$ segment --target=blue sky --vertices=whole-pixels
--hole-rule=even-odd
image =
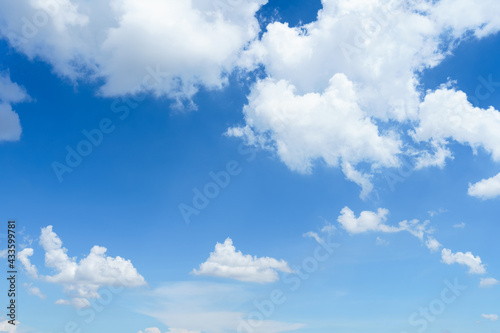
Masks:
[[[417,1],[409,2],[360,0],[288,1],[242,0],[212,1],[101,1],[53,0],[0,4],[0,143],[2,186],[0,209],[3,220],[16,219],[18,227],[18,324],[10,326],[0,312],[0,332],[131,332],[136,333],[315,332],[427,332],[431,333],[500,332],[500,287],[498,203],[500,195],[500,66],[500,5],[494,1]],[[68,152],[81,154],[68,164]]]

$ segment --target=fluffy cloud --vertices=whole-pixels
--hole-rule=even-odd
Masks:
[[[196,275],[206,275],[234,279],[247,282],[266,283],[273,282],[279,280],[278,271],[291,273],[292,271],[288,265],[284,260],[278,260],[268,257],[262,257],[258,258],[250,255],[243,255],[241,251],[236,251],[231,239],[227,238],[223,244],[217,243],[215,247],[215,251],[211,253],[207,261],[201,264],[198,270],[194,269],[192,273]]]
[[[343,74],[336,74],[331,79],[327,88],[321,93],[298,94],[296,87],[286,80],[265,79],[257,83],[249,97],[249,104],[244,107],[246,127],[232,128],[227,133],[233,136],[243,136],[251,144],[259,143],[265,147],[274,147],[280,158],[290,169],[305,173],[310,172],[314,161],[320,159],[330,166],[341,166],[346,177],[363,187],[362,196],[364,197],[371,192],[372,186],[368,176],[352,168],[361,162],[368,162],[376,166],[397,166],[401,143],[395,134],[390,132],[382,134],[377,127],[361,109],[356,100],[356,93],[352,82]]]
[[[425,243],[428,249],[432,252],[438,252],[439,250],[442,246],[437,240],[431,237],[428,237],[426,243]]]
[[[486,319],[493,321],[497,321],[499,317],[498,315],[494,314],[482,314],[481,316]]]
[[[429,221],[421,223],[417,220],[399,222],[398,227],[385,224],[389,211],[380,207],[377,212],[368,211],[364,211],[360,213],[359,217],[356,217],[353,211],[346,206],[342,210],[338,220],[342,227],[351,234],[355,234],[367,232],[379,232],[392,233],[406,231],[418,238],[423,242],[425,241],[425,246],[432,252],[438,252],[442,246],[435,238],[431,236],[434,230],[428,227]],[[470,274],[486,274],[486,269],[479,256],[475,256],[470,252],[463,253],[461,252],[454,253],[449,249],[443,248],[441,252],[442,262],[449,265],[456,263],[468,266]],[[485,284],[495,282],[490,280],[484,282],[481,279],[481,284]]]
[[[499,281],[494,278],[481,278],[479,286],[483,288],[488,287],[490,287],[496,285],[500,283],[500,281]]]
[[[29,276],[34,279],[38,278],[38,271],[35,265],[31,264],[30,257],[34,254],[34,250],[31,248],[26,248],[19,252],[17,258],[21,263]]]
[[[57,274],[50,276],[45,276],[46,281],[65,285],[66,292],[82,298],[95,298],[99,297],[97,290],[102,286],[114,286],[135,287],[144,285],[146,280],[139,274],[130,261],[119,257],[110,257],[105,255],[107,250],[106,248],[98,246],[94,246],[91,250],[89,255],[77,262],[75,258],[68,257],[66,248],[62,247],[62,242],[58,236],[52,230],[52,225],[42,229],[39,243],[45,249],[45,266],[55,269]]]
[[[476,197],[483,199],[491,199],[500,196],[500,173],[492,178],[484,179],[474,184],[469,184],[468,195]]]
[[[152,327],[154,328],[149,328],[145,329],[144,333],[162,333],[161,332],[158,328]],[[137,332],[139,333],[143,333],[142,331]]]
[[[55,304],[71,305],[77,308],[84,308],[90,305],[88,298],[99,298],[98,288],[105,286],[138,287],[146,284],[144,278],[139,274],[130,261],[119,257],[112,257],[106,256],[106,248],[98,246],[92,248],[89,255],[79,261],[67,255],[68,250],[62,246],[62,242],[50,225],[42,229],[39,243],[45,251],[45,266],[55,270],[56,275],[46,275],[39,277],[48,282],[63,285],[65,291],[71,299],[67,300],[58,300]],[[33,248],[26,248],[18,254],[18,258],[31,278],[38,278],[37,268],[31,264],[29,257],[33,255]],[[38,288],[30,287],[31,294],[42,296]]]
[[[10,80],[10,76],[8,72],[0,72],[0,142],[5,141],[16,141],[20,139],[22,131],[20,120],[18,115],[12,108],[12,104],[20,102],[29,99],[29,97],[24,89]]]
[[[463,265],[469,266],[469,273],[474,274],[485,274],[486,270],[479,256],[475,256],[470,252],[463,253],[461,252],[454,253],[449,249],[444,248],[441,253],[442,259],[443,262],[449,265],[456,263]]]
[[[415,129],[412,136],[418,141],[430,141],[435,142],[438,146],[443,147],[447,144],[450,139],[465,145],[468,145],[475,150],[482,148],[490,154],[495,161],[500,161],[500,148],[497,143],[500,139],[500,113],[492,107],[485,109],[474,107],[467,99],[467,95],[463,92],[443,87],[435,91],[428,93],[421,105],[419,111],[419,125]]]
[[[257,37],[260,29],[255,13],[267,0],[232,1],[182,0],[161,1],[157,0],[125,0],[111,1],[56,0],[40,1],[21,0],[16,2],[0,4],[5,21],[0,27],[2,33],[16,49],[32,58],[38,57],[50,63],[58,73],[72,79],[103,78],[105,82],[100,91],[105,95],[116,95],[148,90],[157,95],[165,95],[177,99],[191,98],[200,84],[208,88],[219,88],[225,83],[227,75],[235,67],[238,56],[245,45]]]
[[[267,31],[245,51],[240,61],[242,66],[251,69],[263,64],[268,77],[253,86],[245,112],[245,123],[238,131],[230,130],[230,134],[245,137],[249,143],[267,143],[266,148],[273,150],[293,170],[310,170],[315,160],[321,160],[331,167],[341,167],[347,178],[361,186],[363,199],[371,191],[373,170],[359,172],[356,164],[363,161],[374,167],[398,164],[397,155],[401,146],[397,135],[380,130],[380,128],[392,128],[397,134],[408,121],[419,126],[414,137],[418,148],[409,148],[405,153],[417,154],[416,169],[433,166],[444,167],[446,160],[453,157],[447,146],[447,138],[476,148],[481,146],[498,158],[499,120],[498,112],[492,108],[485,110],[473,108],[467,101],[465,94],[445,88],[429,93],[422,104],[421,96],[426,96],[418,88],[422,70],[438,65],[464,37],[472,32],[479,38],[497,32],[500,27],[498,16],[499,5],[492,0],[475,1],[463,0],[456,7],[454,1],[424,1],[322,0],[323,8],[314,22],[293,28],[285,23],[275,22],[267,26]],[[359,122],[372,125],[368,132],[360,129]],[[387,119],[395,121],[395,127],[388,127]],[[348,92],[332,95],[330,90]],[[460,19],[450,16],[450,12],[456,13]],[[426,148],[422,148],[421,142],[426,142]],[[350,116],[344,116],[343,112],[350,112]],[[356,89],[345,89],[352,86]]]
[[[379,232],[392,233],[406,231],[418,238],[423,240],[424,235],[432,232],[432,230],[427,228],[429,221],[421,222],[417,220],[399,222],[398,226],[392,226],[385,224],[389,210],[380,207],[377,212],[368,211],[364,211],[360,213],[359,217],[356,217],[353,211],[347,207],[344,207],[341,211],[338,221],[345,230],[352,234],[368,232]]]

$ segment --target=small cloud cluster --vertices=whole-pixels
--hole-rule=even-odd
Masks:
[[[199,275],[206,275],[234,279],[247,282],[267,283],[279,280],[278,271],[290,273],[293,272],[284,260],[279,260],[268,257],[262,257],[258,258],[254,256],[241,254],[243,253],[236,250],[231,239],[227,238],[224,243],[217,243],[215,247],[215,251],[211,253],[206,262],[202,263],[198,269],[193,270],[192,274]]]
[[[138,287],[146,284],[144,278],[139,274],[130,261],[120,257],[112,257],[106,256],[107,249],[99,246],[94,246],[91,250],[89,255],[79,261],[67,255],[68,250],[62,246],[62,241],[53,230],[52,226],[48,226],[42,229],[39,243],[45,251],[45,266],[54,270],[57,274],[39,276],[37,268],[31,263],[30,258],[34,253],[33,248],[26,248],[19,253],[18,258],[29,277],[64,286],[64,290],[70,299],[57,300],[55,304],[70,305],[78,308],[90,307],[89,298],[99,298],[98,289],[104,286]],[[27,285],[28,292],[39,297],[45,297],[38,288]]]
[[[383,208],[379,208],[376,212],[368,211],[364,211],[360,213],[359,217],[356,217],[353,211],[345,206],[338,217],[338,221],[344,230],[351,234],[370,232],[397,233],[395,232],[407,231],[422,241],[431,252],[438,252],[443,246],[432,236],[433,230],[427,227],[429,220],[421,224],[418,220],[406,221],[400,222],[397,226],[393,226],[386,224],[387,218],[389,211]],[[442,262],[449,265],[454,264],[458,264],[468,266],[470,274],[486,274],[486,268],[479,256],[475,256],[470,252],[454,252],[444,247],[441,251],[441,256]],[[498,283],[497,279],[491,278],[481,279],[480,286],[485,287],[494,285]],[[377,245],[384,245],[385,241],[377,237]],[[461,224],[457,226],[462,228],[466,224]]]

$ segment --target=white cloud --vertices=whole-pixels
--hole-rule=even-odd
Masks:
[[[103,78],[105,82],[101,90],[104,95],[116,95],[132,93],[142,90],[150,90],[157,95],[166,95],[178,99],[190,98],[201,84],[210,89],[219,88],[225,84],[227,76],[234,68],[239,54],[247,43],[258,37],[259,27],[255,14],[267,0],[228,1],[184,0],[161,1],[157,0],[108,0],[104,1],[62,0],[35,1],[21,0],[11,3],[1,3],[0,9],[6,21],[0,30],[15,48],[32,58],[38,57],[50,63],[58,73],[72,79]],[[33,16],[46,18],[36,26],[33,21]],[[27,17],[29,22],[23,21],[21,17]]]
[[[454,228],[463,228],[461,229],[465,228],[466,224],[465,222],[461,222],[461,223],[453,225]]]
[[[492,107],[485,109],[475,107],[467,100],[467,96],[464,92],[443,87],[433,92],[428,93],[421,105],[419,111],[419,123],[412,135],[418,141],[431,141],[438,142],[438,146],[444,146],[448,143],[447,140],[451,139],[464,145],[468,145],[475,150],[482,147],[486,151],[491,154],[494,161],[500,161],[500,148],[497,143],[500,139],[500,113]]]
[[[316,232],[310,231],[303,234],[303,237],[312,238],[318,242],[318,243],[322,243],[324,242],[323,238]]]
[[[387,215],[389,214],[389,210],[383,208],[379,208],[377,212],[365,211],[361,212],[360,216],[357,219],[353,211],[347,207],[344,207],[341,212],[341,214],[338,218],[338,221],[346,231],[353,234],[357,233],[361,233],[371,231],[396,232],[398,229],[384,224],[387,219]]]
[[[60,299],[55,302],[55,304],[60,305],[68,305],[72,306],[77,309],[81,309],[90,307],[90,303],[88,299],[79,297],[74,297],[69,300],[65,299]]]
[[[488,287],[490,287],[496,285],[500,283],[500,281],[499,281],[494,278],[490,278],[492,277],[488,278],[481,278],[479,286],[483,288]]]
[[[362,211],[358,217],[356,217],[353,211],[347,207],[344,207],[341,211],[338,221],[347,232],[354,234],[368,232],[379,232],[392,233],[406,231],[410,233],[421,240],[423,240],[424,235],[427,234],[432,233],[432,230],[427,228],[429,221],[420,222],[419,220],[403,221],[399,222],[398,226],[392,226],[385,224],[389,210],[380,207],[377,212],[367,211]]]
[[[484,179],[474,184],[469,184],[468,194],[475,197],[483,199],[483,200],[488,199],[492,199],[500,196],[500,173],[495,176],[487,179]]]
[[[19,324],[19,322],[18,321],[14,322],[17,324],[15,325],[9,324],[8,320],[3,320],[5,321],[0,321],[0,332],[12,333],[16,333],[17,332],[17,328]]]
[[[482,314],[481,316],[486,319],[493,321],[497,321],[499,317],[497,314]]]
[[[7,258],[8,251],[6,248],[5,250],[1,250],[0,253],[0,258]]]
[[[161,333],[160,329],[159,329],[155,327],[151,328],[146,328],[144,332],[145,333]],[[140,333],[144,333],[141,331],[137,332]]]
[[[432,252],[438,252],[439,250],[442,246],[437,240],[431,237],[428,237],[426,243],[425,243],[428,249]]]
[[[394,129],[409,120],[420,121],[419,139],[428,143],[427,149],[417,148],[416,169],[433,166],[443,167],[452,154],[440,133],[429,133],[427,121],[436,128],[449,126],[447,112],[438,112],[454,98],[450,93],[431,104],[428,100],[434,93],[421,104],[420,78],[421,70],[438,65],[464,37],[472,31],[478,38],[497,32],[500,27],[499,6],[492,0],[475,1],[460,0],[460,17],[467,16],[464,20],[450,19],[449,12],[457,12],[454,1],[382,1],[322,0],[323,7],[314,22],[292,28],[286,23],[276,22],[269,24],[261,39],[252,43],[240,60],[241,66],[252,69],[263,64],[268,77],[256,83],[249,97],[249,102],[245,109],[245,125],[230,129],[230,134],[261,143],[264,135],[267,148],[273,150],[291,170],[310,171],[316,160],[325,161],[328,166],[341,167],[347,178],[360,185],[364,199],[372,189],[371,178],[374,170],[360,172],[356,166],[361,160],[374,167],[398,165],[397,155],[401,145],[397,136],[379,129],[382,127]],[[460,127],[448,134],[463,144],[482,144],[489,150],[498,139],[498,125],[494,122],[487,127],[497,131],[481,133],[478,143]],[[373,127],[366,131],[360,129],[359,122],[371,123]],[[397,125],[390,127],[381,121],[389,120],[396,120]],[[481,122],[483,116],[474,114],[469,118]],[[485,111],[487,119],[494,115],[493,111]],[[441,121],[436,125],[432,115]],[[369,137],[373,138],[369,144],[364,143]],[[473,19],[464,13],[474,13]],[[333,89],[342,94],[330,94]]]
[[[0,142],[5,141],[16,141],[20,139],[22,131],[20,120],[18,115],[12,108],[12,104],[20,102],[29,99],[29,97],[24,89],[11,81],[10,76],[8,72],[0,72]]]
[[[298,94],[295,86],[287,81],[267,79],[258,81],[249,97],[249,104],[244,107],[246,127],[229,129],[228,134],[235,136],[243,136],[250,143],[272,148],[290,169],[304,173],[310,173],[315,160],[323,160],[327,165],[335,167],[340,166],[347,178],[362,187],[362,197],[366,197],[373,190],[369,176],[355,169],[354,166],[362,162],[368,162],[376,166],[397,166],[399,162],[396,155],[400,152],[401,143],[396,135],[390,132],[382,134],[377,127],[361,109],[356,100],[354,84],[343,74],[337,74],[332,77],[326,90],[319,93]]]
[[[67,249],[62,246],[62,242],[55,232],[52,231],[52,225],[42,229],[39,243],[45,251],[45,265],[55,270],[56,274],[42,277],[45,281],[63,285],[65,291],[72,299],[68,301],[62,300],[57,304],[72,305],[79,308],[88,306],[89,303],[87,298],[99,298],[98,288],[105,286],[119,286],[131,288],[145,285],[145,279],[139,274],[130,261],[120,257],[110,257],[105,255],[107,250],[106,248],[98,246],[94,246],[91,250],[89,255],[77,262],[76,258],[70,258],[67,254]]]
[[[43,294],[39,288],[34,286],[30,283],[24,283],[24,287],[27,289],[28,293],[28,294],[36,296],[43,300],[46,299],[46,295]]]
[[[389,245],[389,241],[386,240],[382,238],[378,237],[376,239],[376,245],[381,246],[385,246]]]
[[[26,248],[22,250],[22,251],[18,253],[17,258],[21,263],[26,271],[26,272],[31,278],[36,279],[38,278],[38,272],[36,266],[32,264],[29,257],[33,256],[34,252],[35,251],[31,248]]]
[[[259,257],[248,255],[243,255],[241,251],[236,251],[231,239],[227,238],[223,244],[217,243],[215,247],[215,251],[211,253],[207,261],[201,264],[198,270],[195,269],[191,272],[196,275],[207,275],[234,279],[247,282],[267,283],[279,280],[278,271],[291,273],[292,271],[288,265],[284,260],[279,260],[268,257]]]
[[[479,256],[475,256],[470,252],[463,253],[461,252],[454,253],[449,249],[444,248],[441,253],[442,259],[443,262],[449,265],[456,263],[463,265],[469,266],[469,273],[474,274],[485,274],[486,270]]]

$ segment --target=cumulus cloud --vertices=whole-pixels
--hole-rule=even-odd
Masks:
[[[469,184],[468,194],[471,196],[483,199],[483,200],[488,199],[492,199],[500,196],[500,173],[492,178],[484,179],[474,184]]]
[[[252,69],[262,64],[268,77],[257,82],[252,89],[248,105],[244,108],[245,124],[230,134],[245,137],[248,142],[266,143],[266,148],[274,151],[291,170],[310,171],[315,161],[326,162],[327,166],[341,167],[347,178],[361,186],[363,199],[372,189],[371,178],[374,170],[359,171],[357,165],[362,160],[373,167],[398,165],[397,156],[401,147],[398,135],[381,130],[391,128],[397,133],[403,123],[419,124],[415,138],[417,145],[424,141],[428,147],[411,149],[404,153],[417,153],[416,169],[434,166],[442,168],[453,155],[447,146],[447,138],[475,147],[479,145],[492,152],[498,150],[498,116],[494,109],[480,110],[463,103],[467,100],[465,94],[444,88],[434,92],[430,91],[422,104],[422,93],[419,88],[422,69],[437,66],[464,37],[472,32],[478,38],[497,32],[500,27],[498,16],[499,5],[492,0],[475,1],[463,0],[456,7],[453,1],[378,1],[324,0],[316,21],[295,27],[279,22],[270,23],[262,38],[252,43],[240,59],[241,66]],[[360,121],[372,125],[368,132],[357,130]],[[369,137],[375,140],[360,149],[356,146]],[[463,120],[463,125],[449,123],[450,116]],[[396,121],[398,129],[387,126],[386,120]],[[457,13],[457,17],[467,16],[464,20],[451,18],[450,12]],[[478,125],[486,125],[486,131],[478,133]],[[457,102],[464,111],[456,111]],[[343,111],[355,114],[345,117]],[[332,89],[343,94],[331,94]],[[463,13],[473,13],[472,17]],[[289,128],[293,134],[287,135]]]
[[[155,327],[151,328],[146,328],[144,332],[145,333],[161,333],[160,329],[159,329]],[[141,331],[137,332],[140,333],[144,333]]]
[[[349,180],[353,181],[362,187],[362,197],[366,197],[373,190],[369,176],[353,168],[361,162],[368,162],[376,166],[398,166],[397,155],[400,151],[401,142],[392,132],[382,133],[377,126],[362,110],[356,100],[353,83],[343,74],[336,74],[331,79],[327,88],[320,93],[312,93],[302,94],[298,93],[296,87],[287,80],[266,79],[258,82],[249,97],[249,104],[244,107],[246,126],[238,128],[231,128],[227,134],[244,137],[250,144],[259,144],[264,147],[273,147],[281,159],[290,169],[305,173],[311,172],[314,161],[321,160],[331,167],[340,166]]]
[[[99,298],[98,288],[105,286],[138,287],[146,284],[144,278],[139,274],[130,261],[123,258],[106,256],[107,249],[99,246],[94,246],[88,255],[79,261],[74,257],[69,257],[61,240],[53,230],[52,226],[48,226],[42,229],[39,243],[45,251],[45,266],[54,270],[56,274],[39,276],[42,280],[52,283],[63,285],[65,293],[71,298],[67,300],[58,300],[55,304],[71,305],[77,308],[84,308],[90,305],[88,298]],[[18,258],[31,278],[38,278],[37,268],[31,264],[29,257],[33,255],[33,249],[27,248],[19,253]],[[40,296],[42,294],[32,287],[31,290],[33,294]]]
[[[290,273],[293,272],[284,260],[279,260],[268,257],[262,257],[258,258],[255,256],[245,255],[240,251],[236,251],[231,239],[227,238],[224,243],[217,243],[215,247],[215,251],[211,253],[207,261],[201,264],[198,270],[195,269],[191,272],[196,275],[206,275],[234,279],[247,282],[265,283],[274,282],[279,280],[278,271]]]
[[[36,279],[38,278],[38,271],[35,265],[31,264],[30,257],[34,255],[34,250],[31,248],[26,248],[19,252],[16,258],[20,261],[24,268],[26,272],[31,278]]]
[[[351,234],[356,234],[368,232],[377,232],[392,233],[406,231],[420,239],[431,252],[438,252],[443,247],[431,234],[435,231],[428,227],[429,220],[422,223],[417,220],[399,222],[398,226],[391,226],[386,224],[387,216],[389,213],[388,209],[379,208],[377,212],[368,211],[364,211],[360,213],[359,217],[356,217],[353,211],[347,207],[344,207],[341,212],[338,221],[345,230]],[[463,253],[461,252],[454,253],[449,249],[443,248],[441,252],[442,262],[449,265],[456,263],[468,266],[470,274],[486,274],[486,269],[479,256],[475,256],[470,252]],[[377,238],[377,243],[384,243]],[[494,281],[489,281],[482,284]]]
[[[479,286],[483,288],[488,287],[490,287],[496,285],[500,283],[497,279],[493,278],[489,277],[491,278],[481,278]]]
[[[106,256],[107,249],[99,246],[94,246],[91,250],[89,255],[77,262],[75,258],[70,258],[67,254],[67,249],[62,246],[62,242],[55,232],[52,231],[52,225],[42,229],[39,243],[45,249],[45,263],[47,267],[54,268],[58,274],[50,276],[44,276],[46,281],[54,283],[63,284],[67,292],[72,293],[80,297],[89,298],[95,298],[99,297],[97,291],[100,286],[113,286],[136,287],[144,285],[146,280],[139,274],[130,261],[120,257],[112,257]]]
[[[428,236],[426,243],[425,243],[428,249],[432,252],[438,252],[439,250],[442,246],[435,238],[429,237]]]
[[[482,314],[481,316],[486,319],[489,320],[493,321],[497,321],[499,317],[497,314]]]
[[[427,94],[419,109],[419,124],[415,129],[412,135],[418,141],[429,141],[438,142],[435,144],[444,148],[450,139],[460,143],[471,147],[475,150],[482,148],[487,152],[490,153],[495,161],[500,161],[500,148],[497,143],[500,138],[500,113],[492,107],[485,109],[475,107],[467,100],[467,96],[464,92],[443,87]]]
[[[30,98],[29,97],[24,89],[17,84],[11,81],[10,76],[8,72],[0,72],[0,142],[5,141],[19,141],[22,131],[19,115],[12,109],[12,104],[21,102]]]
[[[32,58],[37,57],[50,63],[58,74],[74,79],[105,79],[100,91],[105,95],[116,95],[149,91],[157,95],[165,95],[177,99],[191,98],[201,84],[209,89],[218,88],[225,84],[228,74],[234,69],[239,54],[246,44],[258,37],[260,28],[255,14],[267,0],[228,1],[180,0],[161,1],[155,0],[134,0],[104,1],[62,0],[36,1],[23,0],[0,5],[5,21],[0,31],[16,49]]]
[[[454,253],[449,249],[444,248],[441,253],[442,261],[446,264],[450,265],[456,263],[470,267],[469,268],[469,273],[474,274],[486,274],[486,269],[479,256],[475,256],[470,252],[463,253],[459,252]]]
[[[347,232],[354,234],[368,232],[377,232],[394,233],[403,231],[407,231],[416,237],[422,240],[425,234],[433,233],[431,229],[427,228],[429,221],[420,222],[420,220],[402,221],[396,226],[392,226],[385,224],[389,210],[380,207],[377,212],[367,211],[362,211],[358,217],[356,217],[353,211],[348,207],[344,207],[341,211],[338,221]]]
[[[146,92],[175,99],[178,106],[189,102],[199,88],[218,89],[224,86],[230,73],[240,69],[250,71],[263,67],[266,76],[253,84],[244,113],[244,124],[230,128],[228,134],[245,138],[249,142],[271,150],[291,169],[300,172],[311,172],[317,162],[341,168],[346,178],[360,186],[362,198],[367,198],[373,188],[372,178],[380,168],[398,166],[402,147],[408,148],[400,139],[403,127],[417,125],[414,138],[418,147],[423,142],[429,147],[417,151],[416,169],[433,166],[443,167],[452,156],[447,142],[453,140],[476,148],[483,147],[498,161],[498,118],[494,109],[477,109],[467,104],[465,94],[446,87],[425,93],[420,90],[422,70],[438,65],[467,35],[482,38],[500,30],[499,5],[495,0],[419,1],[324,0],[315,21],[294,27],[282,22],[270,23],[260,38],[260,27],[255,15],[268,0],[225,1],[191,0],[107,0],[103,1],[63,0],[21,0],[0,4],[4,19],[0,32],[17,51],[50,63],[58,74],[74,80],[82,79],[102,83],[100,93],[109,96]],[[17,140],[20,134],[17,116],[8,104],[0,106],[0,115],[13,131],[4,132],[4,139]]]

